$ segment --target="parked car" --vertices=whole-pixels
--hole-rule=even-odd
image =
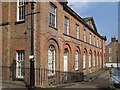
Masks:
[[[109,78],[110,81],[110,87],[113,88],[120,88],[120,69],[116,69],[115,72],[114,70],[112,74],[111,72],[110,79]]]

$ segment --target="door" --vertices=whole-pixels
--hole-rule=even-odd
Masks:
[[[23,79],[24,77],[24,51],[22,50],[18,50],[20,51],[16,51],[16,78]]]

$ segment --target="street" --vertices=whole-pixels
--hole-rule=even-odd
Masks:
[[[70,86],[62,87],[65,88],[90,88],[101,89],[105,89],[109,90],[110,89],[109,86],[110,88],[109,80],[109,76],[108,72],[104,74],[100,76],[100,77],[93,81],[85,82],[80,82]]]
[[[109,73],[108,72],[102,75],[98,78],[92,81],[88,81],[88,82],[85,81],[81,82],[77,82],[70,84],[65,84],[61,86],[57,87],[55,87],[55,89],[58,88],[70,88],[68,89],[72,88],[76,88],[77,90],[77,88],[82,89],[89,89],[102,90],[107,89],[108,90],[113,90],[111,89],[110,89],[109,78]],[[16,88],[22,89],[22,90],[26,88],[27,89],[24,85],[20,85],[14,84],[3,83],[2,86],[4,87],[2,88],[6,88],[11,90],[13,90],[9,88],[14,88],[12,89]],[[42,88],[36,88],[37,90]],[[51,88],[54,89],[54,87]],[[117,89],[115,90],[120,90],[118,89]],[[3,89],[1,89],[3,90],[5,89]]]

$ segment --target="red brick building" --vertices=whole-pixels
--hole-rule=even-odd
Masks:
[[[36,69],[43,69],[40,71],[43,71],[48,70],[48,71],[44,73],[35,71],[35,85],[38,86],[44,86],[56,83],[57,80],[62,81],[63,77],[67,79],[68,77],[60,73],[55,72],[57,71],[66,72],[84,72],[84,74],[87,74],[104,67],[105,63],[104,60],[105,46],[105,42],[106,38],[98,33],[94,20],[92,17],[86,18],[82,18],[77,14],[68,6],[66,2],[37,2],[36,4],[35,2],[34,21],[34,64]],[[29,81],[29,73],[26,74],[27,70],[23,68],[29,68],[30,66],[30,59],[29,61],[31,42],[31,8],[30,3],[20,2],[17,0],[17,2],[2,2],[2,22],[0,26],[1,27],[2,27],[2,61],[2,66],[14,67],[14,70],[12,70],[13,74],[12,75],[14,74],[14,78],[21,79],[25,79],[23,80]],[[8,71],[4,72],[3,73],[4,77],[2,78],[5,79],[9,77]]]
[[[111,37],[111,42],[107,45],[106,46],[105,51],[106,49],[105,58],[106,67],[112,67],[110,66],[117,67],[117,62],[119,67],[120,67],[119,53],[119,45],[118,41],[115,36],[113,37]]]

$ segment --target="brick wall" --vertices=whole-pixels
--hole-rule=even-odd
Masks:
[[[119,45],[118,41],[115,37],[111,37],[111,42],[107,45],[106,46],[105,52],[106,50],[105,57],[105,63],[110,63],[108,64],[112,63],[110,64],[117,63],[117,53],[118,55],[118,64],[120,62],[119,59]],[[111,61],[110,62],[109,57],[111,57]],[[109,50],[111,47],[111,53]]]
[[[35,64],[35,68],[43,68],[48,69],[48,49],[51,44],[55,46],[56,54],[55,59],[56,57],[56,65],[55,63],[56,70],[63,71],[64,71],[64,57],[63,59],[64,54],[64,50],[67,49],[68,51],[68,71],[70,71],[75,72],[74,67],[76,50],[80,51],[79,52],[79,61],[78,72],[83,72],[86,74],[90,73],[102,67],[104,58],[103,50],[104,48],[104,44],[101,48],[93,45],[93,38],[95,36],[104,43],[104,40],[95,33],[91,32],[88,27],[74,17],[68,12],[65,10],[63,10],[63,5],[57,2],[53,2],[53,3],[57,8],[57,26],[56,28],[52,28],[49,24],[49,4],[51,3],[45,2],[37,2],[35,6],[34,23],[34,44]],[[31,38],[30,40],[31,28],[31,22],[30,7],[30,3],[27,3],[25,7],[26,7],[26,13],[25,22],[17,22],[17,11],[16,6],[17,8],[17,3],[3,3],[3,13],[1,14],[4,14],[3,18],[3,22],[8,22],[6,21],[12,22],[8,25],[2,26],[3,30],[3,61],[2,59],[3,64],[1,65],[6,65],[11,66],[14,60],[16,60],[16,50],[24,50],[25,52],[25,67],[29,67],[30,62],[28,56],[29,58],[30,52],[30,44]],[[92,62],[93,62],[93,55],[95,51],[102,58],[101,65],[99,64],[94,67],[93,67],[93,63],[92,66],[92,67],[88,67],[88,56],[91,49],[92,53]],[[70,21],[70,35],[65,35],[64,32],[64,16],[68,17]],[[48,79],[48,75],[46,74],[41,77],[45,77],[46,81],[45,79],[41,84],[37,81],[37,78],[38,74],[36,74],[36,85],[40,85],[45,86],[43,85],[49,85],[51,82],[54,83],[54,80]],[[86,51],[86,56],[87,54],[86,61],[86,67],[87,68],[83,69],[83,53],[85,49]],[[80,40],[76,39],[76,24],[80,25],[79,26],[80,32]],[[83,32],[84,28],[86,31],[87,39],[87,43],[83,41]],[[89,33],[93,34],[92,35],[92,46],[89,42]],[[25,78],[29,81],[28,77]],[[100,59],[99,62],[100,64]]]

